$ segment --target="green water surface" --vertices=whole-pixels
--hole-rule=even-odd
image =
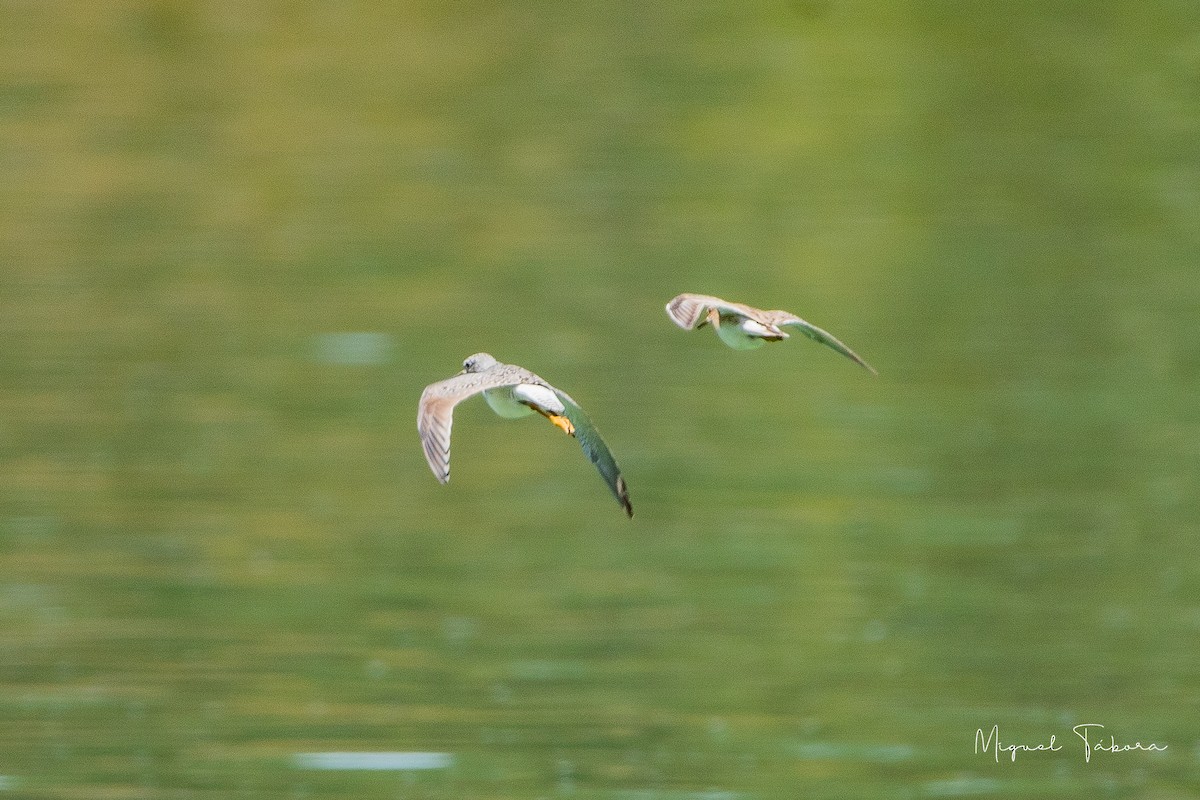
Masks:
[[[578,798],[582,800],[749,800],[758,798],[1093,797],[1169,799],[1200,796],[1200,324],[1200,5],[1165,0],[669,2],[30,2],[0,1],[0,794],[37,798]],[[574,395],[604,433],[628,479],[636,516],[627,520],[573,442],[538,418],[504,422],[475,399],[456,414],[453,482],[439,486],[423,461],[414,426],[418,394],[479,349],[527,367]],[[879,369],[878,378],[804,339],[745,353],[670,325],[662,304],[684,290],[791,310],[832,331]],[[303,753],[433,753],[425,769],[325,770]],[[1085,754],[1072,726],[1097,723],[1119,743],[1159,743],[1167,750]],[[976,754],[975,733],[997,725],[1004,745],[1057,743],[1059,751]]]

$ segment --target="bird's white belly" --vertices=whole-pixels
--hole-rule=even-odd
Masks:
[[[519,384],[519,385],[486,390],[483,392],[485,400],[495,413],[504,418],[515,419],[534,413],[534,407],[556,414],[561,414],[564,410],[564,405],[554,392],[546,387],[535,384]]]
[[[725,344],[736,350],[746,350],[753,349],[763,346],[769,338],[778,338],[764,326],[750,319],[746,319],[737,324],[721,323],[717,329],[717,334]]]

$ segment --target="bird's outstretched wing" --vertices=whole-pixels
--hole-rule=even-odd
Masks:
[[[490,370],[478,373],[462,373],[445,380],[431,384],[425,388],[419,401],[417,427],[426,459],[437,480],[443,484],[448,483],[450,471],[450,449],[454,407],[460,402],[488,389],[521,383],[520,376],[508,370]]]
[[[634,516],[626,484],[612,453],[589,418],[576,401],[563,391],[554,389],[558,397],[563,401],[564,409],[563,413],[574,427],[574,436],[579,442],[583,451],[599,472],[612,493],[629,517]]]
[[[743,304],[730,302],[717,297],[699,294],[685,293],[672,298],[666,305],[667,314],[676,325],[687,330],[691,330],[704,325],[710,309],[716,309],[719,313],[724,312],[736,314],[760,321],[761,310]]]
[[[874,375],[878,374],[876,370],[842,342],[831,334],[824,330],[788,312],[782,311],[766,312],[776,317],[775,324],[779,326],[786,326],[798,328],[803,334],[817,342],[829,347],[854,361]]]

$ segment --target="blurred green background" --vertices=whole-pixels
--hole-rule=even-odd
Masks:
[[[615,800],[978,796],[1164,798],[1200,797],[1200,499],[1200,5],[1166,0],[668,2],[2,2],[0,31],[0,792],[32,798],[611,798]],[[500,421],[478,399],[458,409],[453,483],[439,487],[423,461],[414,427],[418,394],[480,349],[533,370],[578,398],[604,433],[628,479],[637,516],[627,521],[575,445],[541,420]],[[835,333],[881,370],[879,379],[803,339],[745,354],[669,324],[662,304],[684,290],[791,310]],[[433,770],[322,771],[296,754],[346,751],[447,753]],[[1090,721],[1121,742],[1163,742],[1167,752],[1084,755],[1070,727]],[[974,753],[974,732],[998,724],[1005,744],[1058,741],[1065,749],[997,761]]]

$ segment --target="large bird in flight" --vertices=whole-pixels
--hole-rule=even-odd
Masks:
[[[451,378],[428,385],[421,395],[418,412],[418,430],[426,459],[437,480],[443,484],[448,482],[453,409],[458,403],[480,393],[495,413],[504,418],[519,418],[536,412],[577,440],[627,515],[632,517],[633,513],[626,484],[609,449],[588,417],[573,399],[535,374],[519,366],[500,363],[489,353],[477,353],[466,358],[461,372]]]

